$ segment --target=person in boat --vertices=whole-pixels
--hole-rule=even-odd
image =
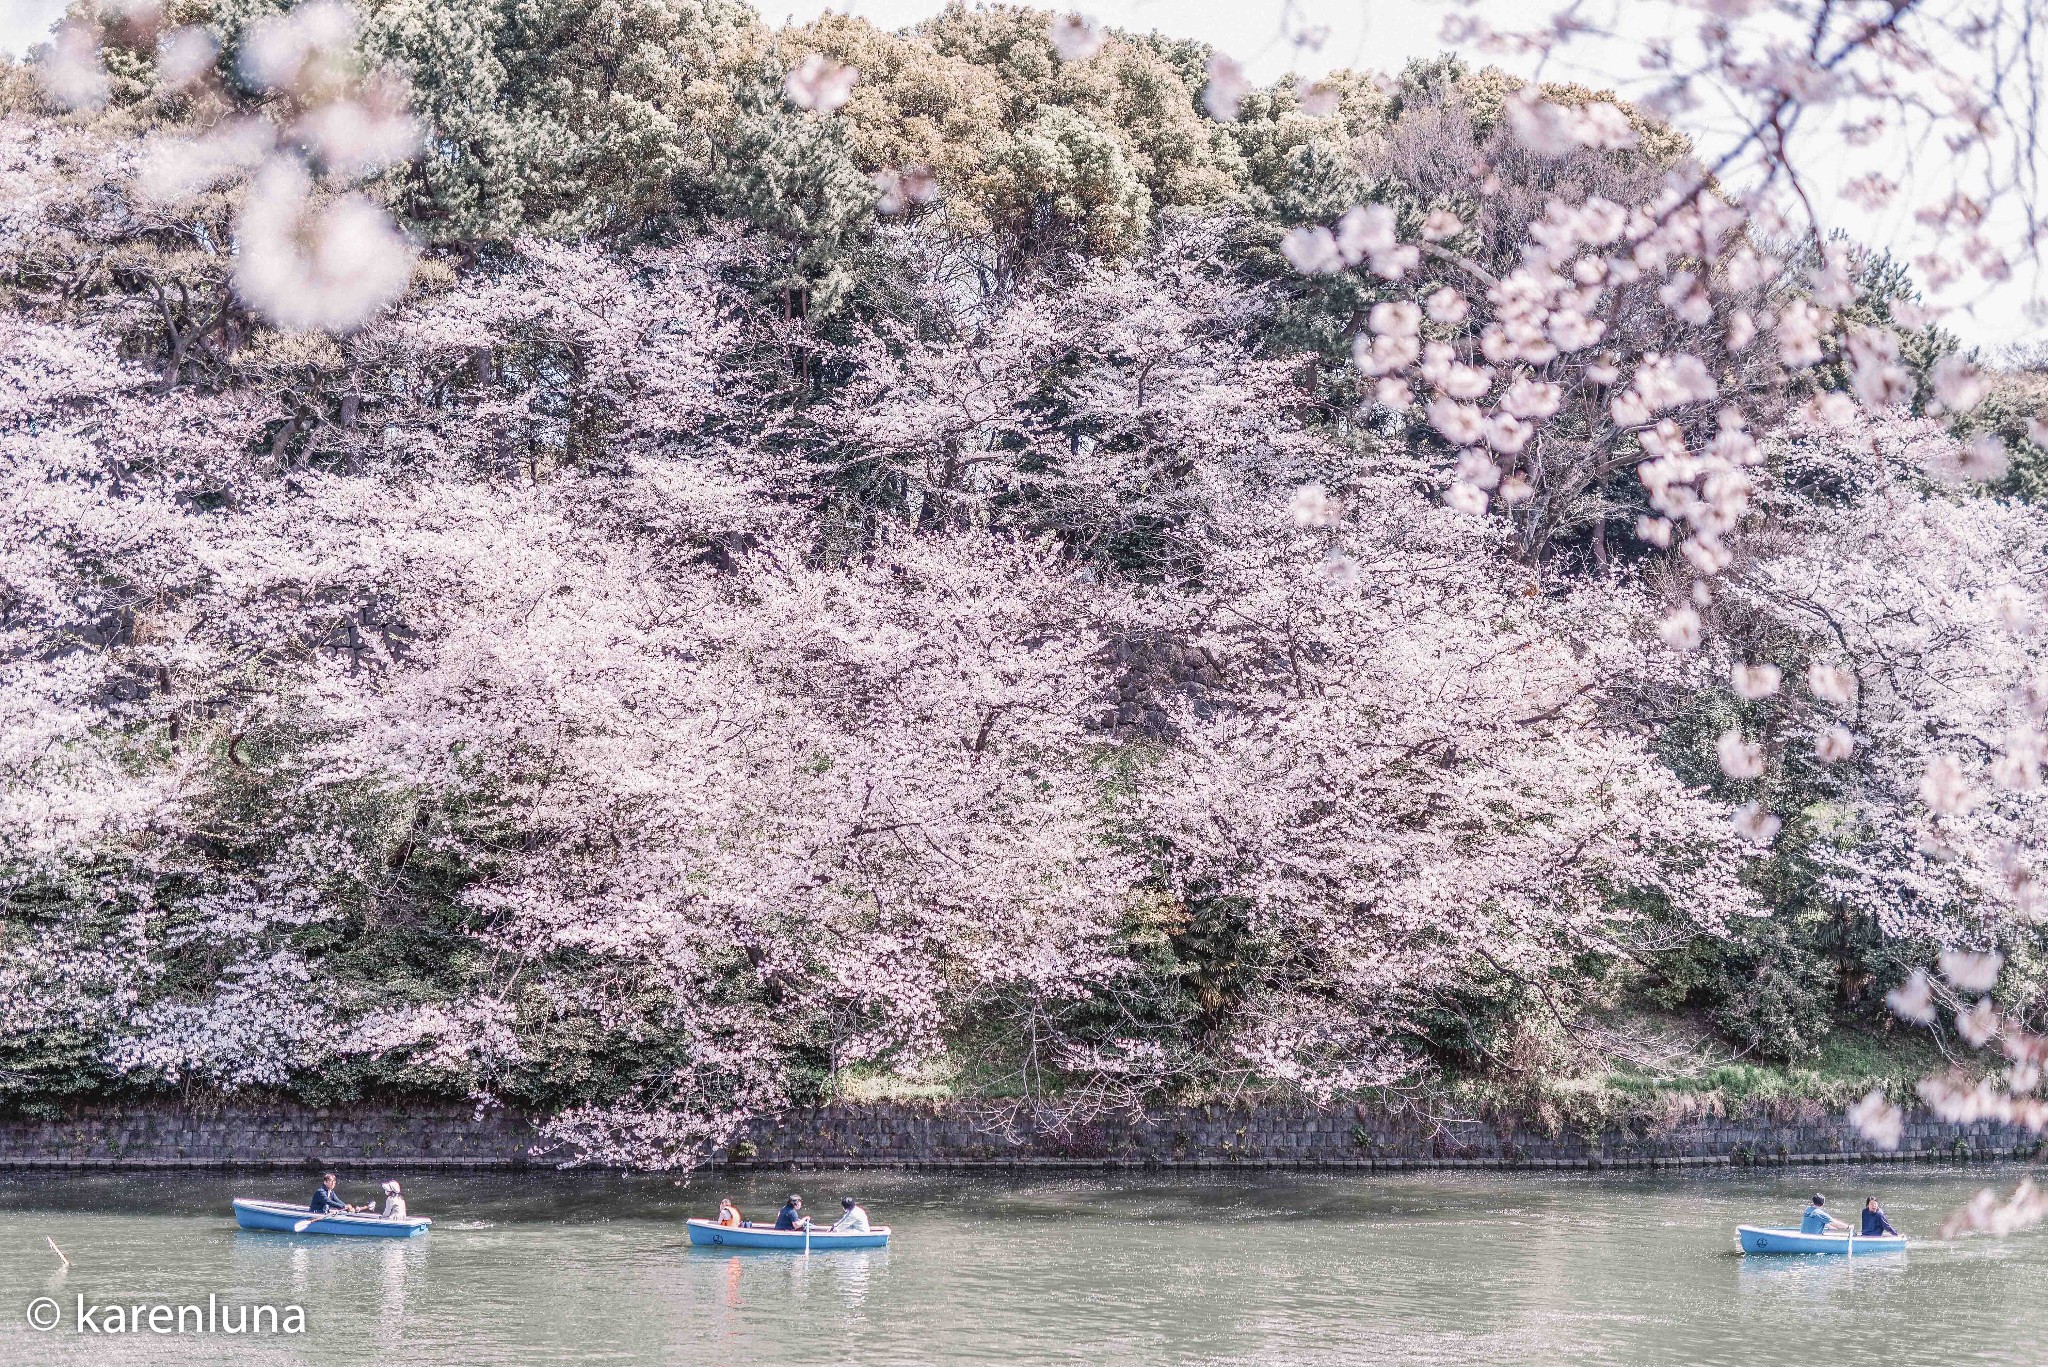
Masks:
[[[833,1233],[870,1233],[869,1220],[866,1211],[850,1196],[842,1198],[841,1204],[843,1213],[831,1228]]]
[[[1849,1227],[1841,1222],[1834,1220],[1825,1208],[1825,1196],[1817,1192],[1801,1218],[1800,1232],[1806,1234],[1849,1233]]]
[[[778,1230],[797,1230],[809,1228],[812,1221],[802,1213],[802,1198],[796,1194],[791,1194],[777,1216],[774,1228]]]
[[[1899,1232],[1891,1224],[1879,1205],[1875,1196],[1866,1198],[1861,1220],[1861,1233],[1865,1238],[1883,1235],[1899,1237]]]
[[[721,1200],[718,1213],[717,1224],[722,1227],[740,1227],[744,1223],[738,1211],[730,1199],[726,1198]]]
[[[385,1203],[381,1214],[384,1219],[408,1219],[406,1203],[402,1195],[400,1182],[393,1180],[386,1180],[382,1185],[382,1189],[385,1194]]]
[[[325,1173],[309,1204],[309,1209],[317,1214],[356,1213],[360,1208],[342,1201],[337,1192],[338,1179],[334,1173]]]

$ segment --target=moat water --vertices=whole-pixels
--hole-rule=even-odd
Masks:
[[[1649,1174],[941,1175],[868,1171],[695,1178],[347,1171],[343,1194],[364,1202],[387,1174],[404,1178],[413,1213],[433,1216],[433,1232],[412,1241],[350,1240],[237,1231],[230,1195],[298,1201],[311,1192],[309,1176],[208,1171],[141,1174],[0,1173],[0,1363],[457,1364],[550,1362],[731,1364],[1186,1363],[2041,1363],[2048,1360],[2048,1232],[1942,1241],[1933,1236],[1943,1216],[1987,1183],[2008,1189],[2024,1168],[1896,1166]],[[792,1188],[823,1209],[850,1192],[895,1233],[887,1251],[787,1254],[691,1249],[682,1222],[731,1194],[749,1217],[767,1218]],[[1816,1185],[1845,1210],[1873,1192],[1916,1243],[1907,1254],[1862,1258],[1743,1258],[1734,1247],[1736,1223],[1791,1224]],[[151,1333],[148,1306],[207,1303],[300,1309],[303,1334]],[[142,1306],[141,1332],[106,1333],[109,1305]],[[59,1308],[56,1328],[31,1329],[29,1307],[45,1296]],[[98,1310],[98,1333],[75,1324],[79,1298]]]

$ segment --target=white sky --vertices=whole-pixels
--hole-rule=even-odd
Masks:
[[[1453,8],[1443,0],[1082,0],[1073,6],[1110,26],[1204,40],[1242,61],[1255,81],[1272,81],[1292,71],[1311,76],[1336,67],[1395,72],[1409,60],[1442,52],[1441,25]],[[1905,184],[1905,191],[1890,209],[1874,212],[1851,208],[1827,195],[1820,200],[1822,212],[1868,245],[1888,246],[1908,260],[1926,249],[1910,219],[1911,207],[1946,195],[1952,169],[1939,148],[1914,149],[1899,139],[1858,154],[1829,151],[1825,171],[1847,177],[1876,169]],[[2026,260],[2012,281],[1991,291],[1978,286],[1947,302],[1963,306],[1944,320],[1953,330],[1994,354],[2008,345],[2048,339],[2048,309],[2043,308],[2037,262]],[[939,11],[941,0],[754,0],[769,22],[807,22],[828,9],[858,15],[886,29],[902,28]],[[44,37],[64,9],[64,0],[0,0],[0,50],[19,54]],[[1697,24],[1674,5],[1643,0],[1615,1],[1608,15],[1621,19],[1633,41],[1660,36],[1657,25]],[[1509,29],[1538,22],[1548,9],[1540,0],[1481,0],[1472,10]],[[1557,68],[1544,74],[1616,86],[1626,96],[1633,63],[1628,53],[1585,48],[1579,58],[1601,60],[1617,74],[1612,82]],[[1328,29],[1318,49],[1299,47],[1288,36],[1313,28]],[[1527,74],[1528,59],[1479,57],[1475,61],[1489,61]],[[1711,132],[1699,140],[1710,149]]]

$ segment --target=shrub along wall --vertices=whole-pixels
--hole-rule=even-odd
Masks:
[[[1552,1134],[1512,1120],[1428,1119],[1362,1106],[1322,1110],[1274,1105],[1166,1109],[1139,1118],[1105,1117],[1061,1129],[1035,1119],[965,1105],[830,1105],[764,1122],[718,1158],[732,1166],[1114,1166],[1427,1168],[1432,1167],[1552,1168],[1863,1161],[1896,1158],[1983,1160],[2032,1156],[2040,1151],[2039,1137],[2019,1128],[1982,1123],[1957,1125],[1914,1116],[1896,1155],[1876,1152],[1834,1113],[1815,1106],[1793,1106],[1749,1117],[1624,1124],[1597,1132]],[[389,1169],[546,1167],[560,1156],[535,1150],[534,1124],[519,1113],[467,1108],[321,1108],[220,1100],[78,1110],[56,1119],[0,1119],[0,1166],[161,1167],[231,1165],[302,1167],[368,1162]]]

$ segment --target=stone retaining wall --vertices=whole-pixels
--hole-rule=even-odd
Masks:
[[[1594,1134],[1549,1134],[1523,1123],[1400,1115],[1362,1105],[1322,1110],[1271,1105],[1164,1110],[1139,1118],[1107,1117],[1047,1131],[1030,1120],[956,1106],[836,1105],[786,1116],[776,1125],[760,1127],[725,1155],[726,1161],[746,1166],[1117,1166],[1415,1168],[1441,1167],[1578,1168],[1919,1159],[1988,1160],[2033,1156],[2041,1138],[2020,1128],[1985,1123],[1954,1125],[1919,1116],[1909,1120],[1897,1152],[1876,1151],[1836,1113],[1814,1106],[1788,1107],[1776,1114],[1741,1118],[1711,1117],[1661,1124],[1644,1121]]]
[[[1911,1119],[1897,1153],[1876,1152],[1834,1113],[1810,1106],[1743,1118],[1711,1117],[1664,1123],[1641,1121],[1595,1134],[1549,1134],[1528,1125],[1472,1119],[1430,1119],[1357,1105],[1321,1110],[1273,1105],[1163,1110],[1141,1118],[1101,1117],[1076,1125],[960,1105],[845,1104],[798,1112],[758,1125],[718,1160],[743,1167],[1075,1167],[1593,1168],[1910,1159],[1987,1160],[2028,1156],[2040,1151],[2039,1137],[2012,1127]],[[55,1120],[0,1119],[0,1167],[301,1167],[367,1162],[394,1169],[516,1167],[553,1164],[556,1154],[535,1155],[532,1120],[515,1113],[457,1108],[326,1108],[226,1100],[81,1110]]]
[[[228,1101],[182,1103],[166,1102],[120,1108],[81,1108],[56,1120],[0,1119],[0,1167],[168,1167],[223,1166],[312,1167],[355,1160],[397,1168],[499,1168],[525,1165],[533,1137],[530,1121],[503,1111],[476,1112],[470,1108],[315,1108],[289,1104]]]

